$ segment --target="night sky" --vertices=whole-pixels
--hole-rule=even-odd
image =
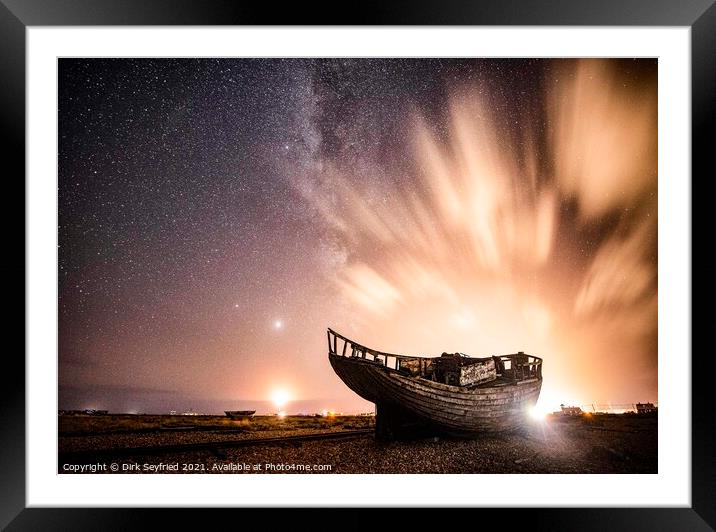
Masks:
[[[332,410],[355,412],[372,410],[334,375],[327,360],[325,330],[328,326],[377,350],[434,356],[449,350],[484,356],[524,351],[544,358],[543,405],[657,401],[657,255],[656,60],[363,59],[59,59],[59,303],[59,408],[105,408],[115,411],[166,412],[170,410],[212,412],[250,407],[269,412],[272,393],[282,389],[289,395],[288,412]]]

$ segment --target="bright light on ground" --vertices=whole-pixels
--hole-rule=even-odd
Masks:
[[[279,418],[284,418],[286,416],[286,412],[284,411],[279,411],[277,415],[278,415]]]
[[[283,322],[280,320],[275,320],[274,325],[274,327],[277,331],[278,330],[282,329],[283,325]]]
[[[538,405],[532,406],[529,411],[529,414],[531,418],[537,421],[543,421],[548,413],[546,409]]]
[[[275,390],[272,395],[272,401],[277,408],[281,410],[284,405],[290,400],[289,395],[287,391],[283,390]]]

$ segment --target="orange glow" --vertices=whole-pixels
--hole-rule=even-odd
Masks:
[[[532,406],[529,411],[529,414],[532,419],[536,421],[543,421],[546,417],[549,412],[546,410],[537,406]]]
[[[282,389],[278,389],[273,392],[271,397],[273,402],[276,407],[280,410],[288,403],[290,399],[290,395],[287,391]]]
[[[58,91],[65,141],[60,143],[58,209],[58,409],[91,404],[114,411],[223,413],[225,409],[249,409],[266,414],[360,413],[374,410],[336,375],[327,356],[326,326],[375,350],[422,356],[459,352],[478,357],[523,352],[543,358],[543,385],[535,412],[557,412],[560,405],[627,405],[640,401],[658,402],[657,364],[658,268],[657,59],[467,59],[295,59],[192,61],[177,69],[197,75],[168,77],[166,86],[141,77],[155,69],[111,61],[132,83],[106,84],[107,96],[95,82],[109,67],[102,61],[60,70],[69,89]],[[135,88],[161,89],[162,104],[147,107]],[[125,110],[134,109],[143,120],[124,120]],[[116,134],[128,141],[116,155]]]
[[[413,120],[414,155],[426,193],[387,182],[378,185],[345,178],[349,169],[325,166],[322,180],[298,186],[334,230],[337,245],[336,283],[343,297],[332,310],[331,322],[339,330],[375,348],[393,352],[432,355],[455,349],[478,357],[522,351],[544,358],[544,381],[539,416],[578,396],[588,401],[656,394],[656,182],[656,85],[635,89],[622,84],[606,60],[565,61],[563,72],[547,91],[548,147],[539,149],[534,140],[539,132],[527,130],[520,144],[499,134],[499,116],[483,97],[468,90],[453,94],[448,132],[438,138],[423,118]],[[563,213],[567,204],[577,206],[571,219]],[[598,234],[594,228],[597,223],[606,223]]]

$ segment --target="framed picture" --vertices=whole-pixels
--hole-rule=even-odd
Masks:
[[[713,51],[716,10],[708,0],[667,7],[639,1],[607,3],[595,11],[585,2],[558,8],[546,2],[462,6],[455,2],[365,9],[348,27],[317,5],[273,13],[267,7],[188,2],[3,2],[0,11],[6,156],[26,178],[26,351],[6,389],[4,405],[2,524],[12,529],[132,526],[138,507],[497,508],[530,522],[548,515],[553,528],[593,527],[601,521],[619,529],[709,529],[715,521],[706,362],[691,354],[691,169],[704,165],[714,81]]]

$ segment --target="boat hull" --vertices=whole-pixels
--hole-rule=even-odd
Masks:
[[[253,417],[255,413],[255,410],[249,410],[245,411],[225,411],[226,416],[232,419],[247,419]]]
[[[459,435],[475,435],[480,433],[510,431],[523,426],[527,419],[529,410],[537,401],[541,389],[542,377],[493,385],[468,388],[443,384],[422,378],[406,376],[382,364],[362,358],[329,354],[329,360],[335,372],[349,388],[366,400],[376,404],[378,417],[386,413],[394,424],[402,418],[444,432]]]

